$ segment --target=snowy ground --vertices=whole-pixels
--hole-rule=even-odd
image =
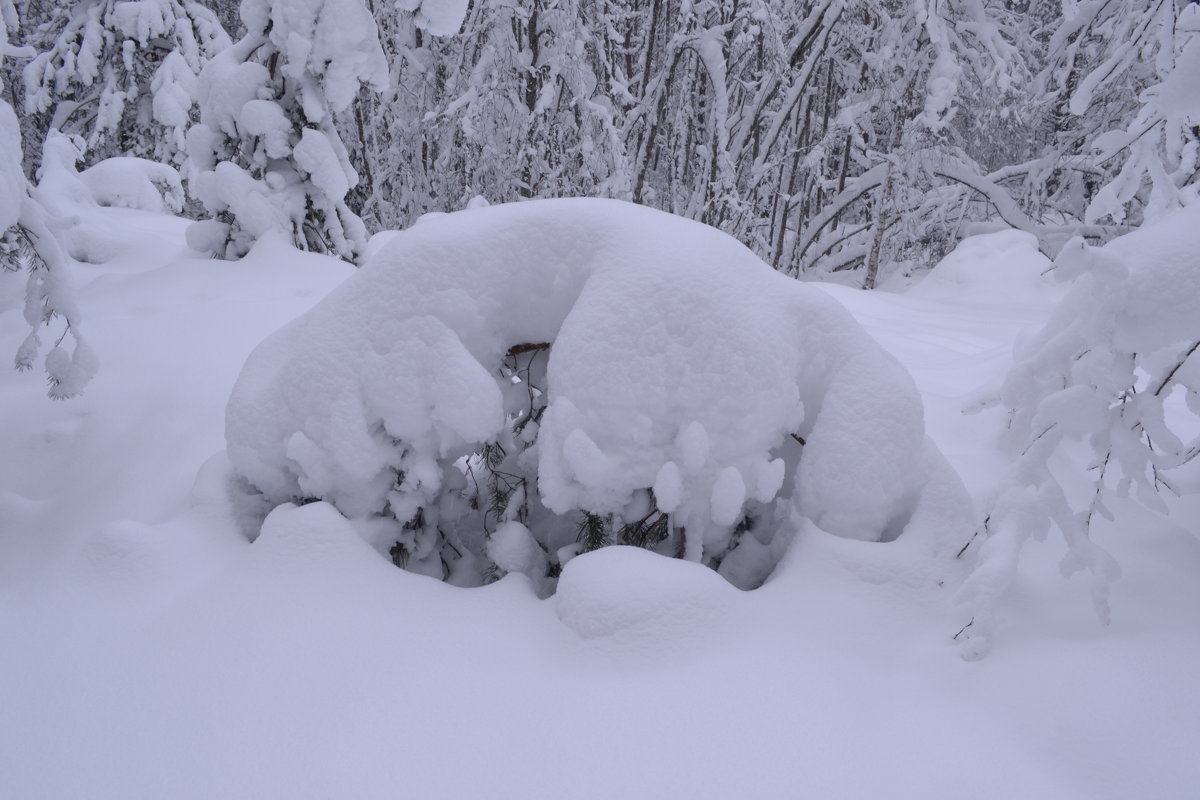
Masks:
[[[181,221],[141,212],[110,209],[115,260],[81,269],[81,302],[102,369],[82,399],[51,404],[38,373],[0,375],[0,798],[413,797],[653,797],[1188,798],[1200,783],[1200,697],[1193,674],[1200,652],[1200,503],[1180,502],[1166,519],[1128,506],[1095,533],[1125,569],[1114,590],[1112,627],[1098,625],[1082,581],[1058,575],[1059,542],[1032,543],[1004,606],[995,649],[983,662],[964,663],[950,640],[962,619],[950,596],[931,595],[856,570],[853,548],[878,547],[802,531],[774,578],[760,590],[741,594],[705,568],[623,549],[604,550],[573,563],[557,598],[538,601],[521,575],[468,591],[394,569],[319,504],[292,512],[250,546],[231,523],[219,498],[224,406],[242,363],[256,342],[317,301],[349,274],[349,267],[267,240],[240,264],[187,258]],[[970,240],[924,284],[901,294],[828,288],[912,372],[925,400],[928,429],[977,499],[1004,469],[993,443],[1003,421],[998,410],[964,417],[959,408],[1005,372],[1016,334],[1043,319],[1059,293],[1041,282],[1042,264],[1015,233]],[[22,339],[18,278],[0,274],[0,343]],[[589,619],[591,639],[564,624],[582,614]]]

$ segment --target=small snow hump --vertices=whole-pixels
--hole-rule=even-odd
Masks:
[[[941,541],[947,529],[914,512],[932,481],[962,509],[970,503],[951,471],[925,468],[937,454],[925,437],[922,403],[910,376],[829,295],[775,272],[735,239],[703,224],[620,201],[572,198],[480,207],[430,218],[388,237],[366,265],[315,307],[261,344],[247,361],[227,407],[226,436],[233,469],[272,504],[321,499],[335,505],[400,565],[465,585],[489,582],[511,570],[536,572],[550,587],[569,558],[607,545],[625,544],[718,567],[743,589],[764,581],[779,553],[797,514],[837,536],[876,542],[916,537],[908,528],[921,527],[930,553],[943,554],[962,546]],[[519,522],[543,557],[511,559],[514,526]]]
[[[676,638],[696,636],[716,626],[730,609],[730,587],[711,571],[695,565],[664,558],[635,547],[613,547],[574,559],[564,569],[554,601],[557,617],[584,639],[625,636],[661,642]]]

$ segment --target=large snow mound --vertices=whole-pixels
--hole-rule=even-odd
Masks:
[[[1052,283],[1043,274],[1048,263],[1039,255],[1037,238],[1031,234],[1014,229],[967,237],[908,291],[914,297],[947,300],[954,298],[997,304],[1019,302],[1039,303],[1051,291]]]
[[[338,507],[381,551],[403,541],[405,562],[448,578],[465,552],[485,565],[489,522],[466,523],[464,476],[487,443],[500,443],[532,477],[504,496],[497,516],[527,523],[553,565],[577,553],[581,510],[594,525],[591,547],[611,542],[599,520],[647,520],[657,512],[663,524],[643,545],[718,567],[739,586],[760,584],[781,552],[775,532],[795,512],[835,535],[868,541],[917,540],[935,557],[958,551],[971,504],[954,475],[925,436],[921,400],[908,374],[827,294],[778,274],[731,237],[696,222],[614,200],[538,200],[433,216],[392,237],[365,266],[309,312],[264,341],[248,359],[227,407],[226,438],[233,469],[272,505],[317,497]],[[933,483],[944,513],[913,515]],[[531,364],[548,349],[543,373]]]

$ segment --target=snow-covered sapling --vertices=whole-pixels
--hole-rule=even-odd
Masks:
[[[355,262],[362,256],[366,240],[364,224],[345,202],[346,194],[359,182],[335,125],[334,115],[348,107],[364,84],[380,91],[387,83],[387,68],[373,19],[361,0],[243,0],[240,12],[247,34],[208,63],[197,82],[201,121],[188,131],[189,174],[193,176],[190,189],[215,219],[194,225],[188,236],[192,247],[232,258],[243,256],[258,238],[271,231],[281,231],[302,249],[330,253]]]

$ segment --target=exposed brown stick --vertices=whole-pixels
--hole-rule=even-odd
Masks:
[[[512,357],[524,353],[549,349],[552,345],[546,341],[541,343],[523,343],[514,345],[508,349],[506,355]]]

